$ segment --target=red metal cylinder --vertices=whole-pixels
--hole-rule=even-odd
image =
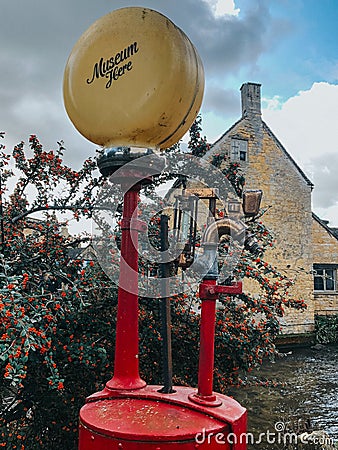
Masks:
[[[111,391],[107,389],[88,398],[87,403],[81,410],[80,435],[80,443],[79,450],[173,450],[179,448],[183,450],[246,450],[246,411],[234,399],[218,394],[221,400],[221,405],[217,407],[201,405],[191,401],[192,388],[184,387],[175,387],[175,394],[163,394],[159,392],[160,386],[147,386],[142,389],[130,391]]]
[[[115,352],[114,377],[105,385],[110,389],[138,389],[145,386],[146,383],[140,378],[139,373],[138,344],[139,343],[138,322],[138,231],[131,226],[132,221],[137,221],[137,213],[140,185],[135,185],[125,193],[124,197],[122,227],[121,248],[120,272],[118,294],[118,303]],[[127,284],[130,289],[126,290]]]
[[[204,397],[212,396],[213,388],[214,351],[215,320],[216,312],[216,299],[201,299],[202,303],[201,308],[200,341],[200,355],[199,360],[198,383],[198,395]],[[216,284],[216,280],[204,280],[203,283],[211,286]]]

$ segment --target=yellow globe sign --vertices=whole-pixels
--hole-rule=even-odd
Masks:
[[[159,149],[167,148],[179,141],[192,124],[201,106],[204,89],[204,72],[201,60],[195,48],[186,35],[165,16],[156,11],[140,7],[127,7],[113,11],[99,19],[82,35],[72,50],[65,68],[63,90],[65,107],[70,119],[79,132],[89,140],[104,147],[125,146],[145,147]]]

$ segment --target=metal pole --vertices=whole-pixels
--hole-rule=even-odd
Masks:
[[[197,196],[194,201],[194,227],[193,231],[192,250],[192,258],[194,261],[195,255],[196,243],[197,231],[198,213],[198,202],[199,200]]]
[[[200,334],[200,351],[198,377],[198,395],[204,397],[208,397],[212,396],[213,388],[214,353],[215,322],[216,312],[216,299],[211,299],[201,298],[201,311]],[[216,285],[216,280],[203,280],[203,284],[212,286]]]
[[[223,402],[213,392],[214,353],[215,338],[216,302],[218,295],[216,292],[210,293],[209,289],[213,291],[213,289],[216,285],[216,279],[203,279],[199,290],[201,302],[200,341],[198,379],[198,388],[197,393],[189,396],[190,400],[197,403],[212,406],[219,406]]]
[[[163,368],[163,379],[164,385],[160,392],[163,393],[173,393],[172,382],[173,369],[172,368],[172,355],[171,332],[171,312],[168,281],[170,274],[170,263],[165,261],[160,264],[161,278],[161,293],[162,297],[160,301],[161,327],[162,340]],[[168,234],[168,216],[161,214],[160,220],[161,252],[165,252],[169,249]]]
[[[140,389],[147,384],[140,378],[139,371],[138,347],[139,343],[138,324],[138,230],[131,226],[131,222],[133,217],[137,218],[137,213],[140,185],[135,185],[124,194],[122,227],[121,248],[120,275],[120,279],[118,291],[118,306],[117,317],[115,350],[114,377],[105,385],[109,389]],[[127,291],[120,286],[126,286],[127,279],[132,292]]]

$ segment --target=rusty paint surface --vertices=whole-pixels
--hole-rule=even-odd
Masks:
[[[220,394],[216,394],[217,398],[221,401],[221,405],[216,407],[203,405],[193,402],[188,398],[197,391],[190,387],[174,386],[175,392],[171,394],[160,393],[161,386],[156,385],[148,386],[141,389],[126,391],[105,389],[88,397],[86,405],[80,410],[79,450],[171,450],[179,448],[183,450],[212,450],[216,449],[229,450],[246,450],[245,441],[240,440],[239,436],[246,431],[246,411],[240,404],[230,397]],[[216,437],[220,432],[222,436],[232,435],[238,437],[238,442],[231,445],[227,442],[218,443]],[[196,434],[203,432],[212,439],[203,443],[195,442]]]

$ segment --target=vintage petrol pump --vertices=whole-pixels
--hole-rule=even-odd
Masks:
[[[200,285],[201,317],[198,389],[180,386],[167,389],[147,384],[139,375],[138,346],[138,234],[145,231],[147,225],[137,218],[139,193],[143,184],[151,183],[153,174],[161,173],[161,158],[156,158],[156,151],[170,146],[177,142],[189,128],[198,113],[203,96],[204,82],[203,66],[195,48],[183,32],[167,18],[156,11],[139,7],[118,9],[95,22],[81,37],[72,50],[66,66],[64,78],[64,99],[67,112],[75,127],[89,140],[104,147],[104,153],[97,163],[104,176],[119,173],[114,182],[119,183],[124,193],[119,283],[114,374],[103,390],[90,396],[80,412],[79,450],[147,449],[162,450],[178,448],[187,449],[246,449],[244,434],[246,430],[246,410],[233,399],[213,392],[214,337],[216,301],[220,293],[241,293],[241,284],[217,286],[217,271],[214,266],[205,275]],[[208,226],[202,238],[203,252],[200,263],[216,253],[218,238],[226,233],[243,238],[247,229],[242,222],[229,216]],[[257,192],[246,195],[247,212],[257,207]],[[256,244],[252,238],[245,237],[246,246],[253,248]],[[153,155],[149,166],[143,166],[144,156]],[[134,165],[125,163],[136,160]]]

